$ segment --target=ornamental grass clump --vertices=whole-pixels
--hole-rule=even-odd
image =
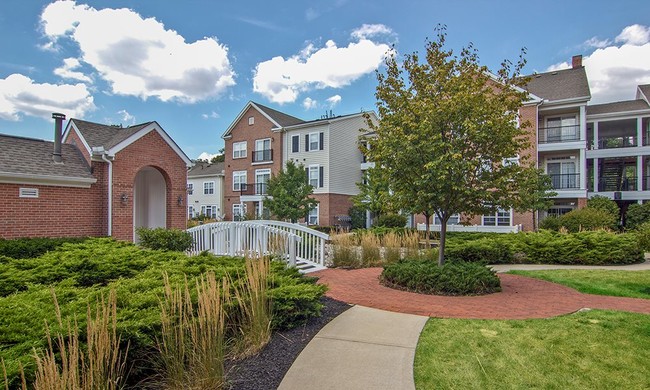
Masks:
[[[483,295],[501,291],[500,281],[495,271],[477,263],[449,262],[442,266],[431,260],[406,260],[384,266],[384,269],[380,277],[381,283],[389,287],[417,293],[436,295]]]
[[[380,249],[380,242],[377,236],[371,232],[367,232],[360,235],[361,257],[361,267],[368,267],[376,265],[381,262]]]
[[[420,240],[420,236],[418,231],[406,231],[402,239],[402,244],[405,248],[405,258],[415,259],[420,257],[420,250],[419,246]]]
[[[265,258],[250,258],[246,260],[246,270],[244,278],[239,278],[240,283],[234,285],[234,295],[238,305],[239,330],[241,335],[238,348],[238,357],[243,358],[257,354],[270,340],[271,334],[272,309],[268,292],[269,288],[270,260]]]
[[[338,233],[330,236],[332,243],[332,264],[334,267],[355,268],[359,267],[359,258],[357,248],[357,243],[354,235],[349,233]]]
[[[384,263],[393,263],[399,261],[401,257],[402,238],[397,234],[393,232],[389,232],[383,236],[384,257]]]

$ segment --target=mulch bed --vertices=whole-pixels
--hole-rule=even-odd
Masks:
[[[240,361],[226,361],[226,378],[231,390],[270,390],[277,389],[287,371],[303,349],[320,330],[334,318],[351,307],[349,304],[326,297],[322,297],[321,301],[324,305],[321,316],[310,320],[304,325],[288,331],[274,332],[269,343],[258,355]]]

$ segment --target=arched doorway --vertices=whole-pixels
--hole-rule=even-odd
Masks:
[[[161,172],[152,167],[143,167],[136,175],[134,182],[134,192],[133,213],[134,217],[133,221],[134,225],[134,241],[138,240],[135,230],[140,227],[156,228],[159,227],[166,227],[166,210],[167,186],[164,177]]]

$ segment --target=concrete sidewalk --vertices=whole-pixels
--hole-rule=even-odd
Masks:
[[[354,306],[327,324],[302,351],[285,376],[279,387],[280,390],[357,389],[414,389],[413,364],[417,342],[428,317],[391,312],[360,306]]]
[[[635,271],[650,270],[650,261],[647,259],[645,263],[627,265],[609,266],[603,266],[559,265],[529,264],[506,264],[488,265],[493,269],[499,273],[514,270],[531,270],[529,271],[539,270],[574,269],[585,270],[616,270]]]

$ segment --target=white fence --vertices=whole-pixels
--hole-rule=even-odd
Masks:
[[[206,250],[218,255],[243,256],[247,255],[252,256],[262,254],[275,254],[284,258],[290,266],[296,266],[299,262],[308,264],[314,268],[320,269],[325,267],[325,244],[329,239],[329,235],[300,225],[277,221],[263,220],[253,220],[238,222],[218,222],[201,225],[188,229],[193,238],[193,246],[191,252],[195,254]]]
[[[447,232],[482,232],[505,233],[516,233],[522,230],[522,225],[506,226],[495,226],[473,225],[447,225]],[[435,225],[431,224],[429,227],[431,231],[440,231],[441,227],[440,225]],[[426,231],[426,225],[422,223],[417,225],[417,229],[421,231]]]

